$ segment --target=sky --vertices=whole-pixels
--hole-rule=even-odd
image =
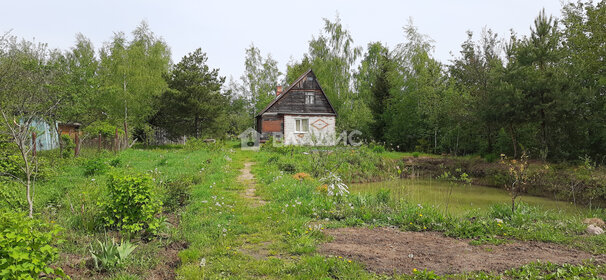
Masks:
[[[366,47],[369,42],[379,41],[391,47],[404,41],[403,27],[412,19],[415,26],[434,41],[435,48],[434,57],[446,64],[459,54],[461,44],[466,38],[466,30],[479,35],[483,28],[491,28],[504,38],[508,38],[511,28],[521,35],[527,35],[535,18],[542,9],[556,17],[560,17],[562,4],[560,0],[453,0],[397,1],[377,0],[369,1],[347,0],[318,0],[296,1],[273,0],[239,1],[220,0],[212,1],[194,1],[90,0],[52,1],[0,0],[0,34],[9,31],[12,35],[49,44],[49,48],[69,49],[74,45],[76,33],[83,33],[98,48],[111,39],[113,33],[121,31],[130,34],[142,20],[147,21],[152,31],[166,41],[171,48],[173,62],[178,62],[186,54],[200,47],[208,56],[208,64],[214,68],[219,68],[222,76],[238,78],[243,74],[245,49],[254,43],[261,51],[264,56],[269,54],[279,62],[280,69],[283,73],[289,60],[299,60],[307,52],[309,40],[321,33],[324,17],[333,20],[338,13],[343,24],[351,33],[356,45]]]

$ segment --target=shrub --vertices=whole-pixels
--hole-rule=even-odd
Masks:
[[[114,167],[119,167],[121,164],[122,163],[121,158],[117,157],[109,161],[109,166]]]
[[[385,148],[382,146],[378,145],[375,145],[372,147],[372,151],[375,153],[381,153],[385,152]]]
[[[420,155],[420,153],[418,152],[413,152],[412,155],[414,158],[418,158]]]
[[[195,183],[194,181],[196,181],[194,177],[183,177],[173,180],[169,180],[163,183],[162,186],[164,189],[165,194],[163,204],[168,210],[174,210],[178,208],[186,205],[189,200],[191,195],[192,187]]]
[[[107,170],[107,166],[104,161],[100,158],[96,157],[97,158],[92,158],[88,160],[84,163],[84,175],[89,176],[95,175],[102,174]]]
[[[58,255],[58,250],[52,246],[57,240],[60,228],[53,224],[49,224],[39,220],[26,217],[23,213],[7,212],[2,212],[0,215],[0,279],[36,279],[42,274],[49,276],[66,276],[60,268],[53,268],[49,265],[56,260]]]
[[[278,164],[278,168],[282,171],[290,173],[294,173],[296,170],[296,168],[294,164],[290,163],[281,162]]]
[[[148,175],[126,175],[112,174],[109,179],[106,199],[99,204],[104,208],[105,213],[103,219],[107,227],[121,229],[131,233],[136,233],[145,230],[155,235],[160,224],[159,220],[156,216],[161,210],[162,204],[157,198],[153,190],[152,178]]]
[[[69,135],[63,134],[62,134],[60,138],[61,143],[62,147],[62,152],[61,157],[66,158],[68,158],[72,156],[74,151],[75,146],[76,146],[74,142]]]
[[[98,137],[99,134],[101,134],[103,138],[111,138],[115,136],[115,132],[117,128],[118,130],[118,134],[120,135],[124,134],[124,131],[118,128],[118,126],[113,125],[107,122],[101,121],[95,121],[89,125],[84,128],[84,132],[88,135],[94,138]]]
[[[95,248],[91,245],[90,251],[95,269],[100,270],[110,270],[121,267],[124,263],[124,262],[137,246],[131,243],[127,240],[122,242],[118,245],[113,239],[104,242],[98,241],[97,242],[99,246]]]

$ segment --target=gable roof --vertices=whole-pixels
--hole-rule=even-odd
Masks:
[[[336,111],[317,80],[317,78],[313,72],[311,68],[308,70],[294,81],[294,82],[290,84],[288,88],[287,88],[271,102],[261,111],[255,116],[258,117],[262,115],[276,103],[283,98],[286,94],[290,92],[290,90],[304,78],[308,76],[308,74],[312,73],[314,75],[316,83],[317,83],[320,89],[320,91],[324,96],[327,100],[328,104],[335,115],[336,116],[337,115]]]

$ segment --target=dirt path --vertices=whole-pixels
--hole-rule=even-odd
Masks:
[[[244,167],[241,172],[237,179],[239,183],[243,184],[246,188],[245,192],[241,194],[243,197],[248,199],[252,201],[251,206],[254,207],[265,205],[266,201],[263,200],[259,197],[255,195],[256,190],[255,185],[255,181],[254,176],[251,172],[251,166],[255,164],[252,162],[245,162]]]
[[[439,233],[429,232],[403,232],[399,230],[390,228],[340,228],[327,230],[324,232],[334,237],[333,241],[323,244],[319,251],[323,254],[341,256],[353,259],[365,264],[367,269],[381,273],[392,273],[396,271],[402,273],[409,273],[414,269],[428,269],[440,274],[457,273],[476,271],[495,271],[500,272],[538,260],[561,264],[566,263],[577,264],[587,259],[595,257],[588,253],[549,243],[535,242],[517,242],[498,246],[492,245],[474,246],[469,244],[469,240],[462,240],[446,237]],[[605,262],[606,256],[597,256],[598,261]]]

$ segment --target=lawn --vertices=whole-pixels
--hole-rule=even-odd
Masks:
[[[232,144],[221,143],[171,148],[131,149],[118,154],[89,152],[81,158],[54,161],[45,178],[41,179],[36,188],[36,219],[63,228],[59,237],[63,242],[53,244],[58,250],[58,257],[52,263],[52,267],[60,267],[74,279],[240,279],[257,278],[280,279],[436,279],[440,277],[496,279],[524,278],[531,279],[538,275],[566,278],[594,279],[606,274],[606,268],[598,261],[569,265],[534,263],[500,272],[470,272],[462,274],[441,276],[422,268],[385,274],[377,272],[364,262],[352,257],[326,254],[321,247],[332,239],[325,230],[345,227],[372,228],[392,227],[402,231],[427,233],[434,232],[450,238],[457,238],[476,246],[507,244],[528,240],[548,242],[594,254],[605,254],[606,237],[584,235],[583,216],[567,213],[557,213],[523,203],[513,216],[508,205],[498,204],[453,216],[427,204],[420,205],[397,197],[386,190],[381,190],[330,196],[335,178],[322,180],[327,174],[316,169],[329,169],[346,182],[370,178],[397,178],[394,160],[396,153],[375,153],[366,148],[339,148],[321,155],[299,148],[263,149],[259,152],[243,151]],[[108,225],[105,210],[110,184],[124,174],[140,178],[149,178],[154,200],[161,202],[162,208],[152,220],[159,225],[153,232],[150,226],[135,232]],[[136,246],[133,252],[117,264],[95,267],[91,252],[99,252],[99,242],[106,243],[113,239],[118,243],[128,240]],[[244,194],[251,183],[237,180],[247,162],[253,163],[250,170],[254,177],[254,198]],[[604,210],[595,210],[590,214],[606,219]]]

